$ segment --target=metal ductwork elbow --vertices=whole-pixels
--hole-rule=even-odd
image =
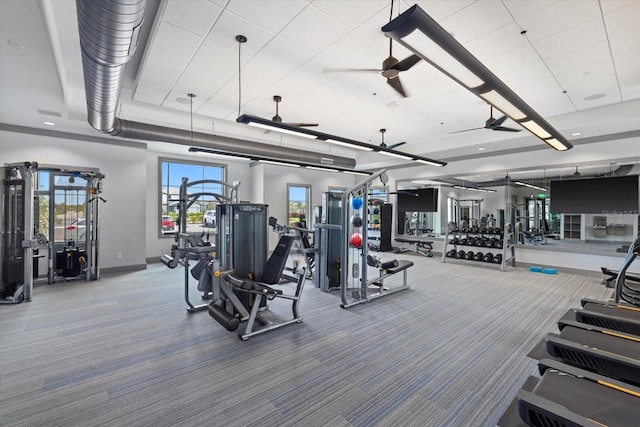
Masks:
[[[115,116],[125,65],[134,54],[143,20],[146,0],[76,0],[77,11],[87,107],[88,121],[91,126],[102,132],[111,132],[114,127]]]

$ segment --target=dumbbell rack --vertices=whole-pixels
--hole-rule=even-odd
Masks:
[[[484,264],[492,264],[500,266],[500,271],[505,272],[508,263],[515,267],[515,250],[513,232],[510,224],[506,224],[504,230],[500,231],[494,228],[489,232],[486,230],[477,230],[473,229],[467,230],[455,230],[451,231],[447,228],[442,254],[442,258],[441,262],[445,263],[449,259],[460,260],[467,260],[463,258],[450,257],[446,254],[452,249],[458,253],[458,246],[480,248],[491,251],[497,249],[502,258],[500,263],[490,262],[484,262]],[[479,263],[480,261],[474,260],[468,264]],[[495,248],[496,242],[500,242],[499,247]],[[491,246],[486,246],[487,241],[491,242]],[[476,243],[479,242],[483,242],[482,245]],[[469,244],[473,242],[476,244]]]

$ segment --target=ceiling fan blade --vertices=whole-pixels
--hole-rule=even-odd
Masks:
[[[398,93],[404,97],[407,97],[401,82],[399,78],[395,77],[396,78],[389,78],[387,79],[387,83],[395,89]]]
[[[495,131],[500,131],[515,132],[519,132],[522,130],[520,129],[516,129],[502,126],[498,126],[496,127],[492,127],[488,128],[491,129]]]
[[[457,131],[449,132],[449,134],[453,134],[466,132],[478,130],[483,129],[485,129],[485,127],[480,127],[476,128],[473,128],[462,130]]]
[[[506,115],[496,119],[487,126],[489,128],[493,128],[501,126],[504,121],[505,121],[507,117]]]
[[[402,141],[404,142],[395,143],[397,144],[392,144],[386,147],[386,148],[390,149],[394,149],[402,145],[406,144],[406,142]]]
[[[411,68],[412,67],[422,59],[418,56],[414,54],[397,63],[395,66],[391,67],[399,71],[405,71]]]
[[[319,126],[319,124],[317,123],[282,123],[289,126],[300,127],[312,127]]]

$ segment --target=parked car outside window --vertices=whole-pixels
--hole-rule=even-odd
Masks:
[[[172,217],[167,215],[163,215],[162,218],[162,224],[161,222],[163,232],[168,231],[174,231],[175,229],[175,222],[172,218]]]
[[[204,225],[210,227],[215,227],[215,210],[206,210],[203,216]]]

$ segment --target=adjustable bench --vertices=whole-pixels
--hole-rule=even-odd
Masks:
[[[418,238],[404,237],[396,237],[394,241],[401,243],[401,247],[395,253],[401,253],[410,251],[422,255],[429,257],[432,257],[433,241],[426,240]],[[412,249],[412,245],[416,245],[414,250]]]
[[[379,286],[381,294],[387,288],[384,288],[384,280],[393,275],[402,271],[403,273],[403,282],[402,289],[408,289],[409,287],[407,283],[407,269],[415,264],[411,261],[405,260],[395,260],[384,262],[381,261],[376,257],[369,255],[367,257],[367,265],[378,268],[379,274],[378,276],[368,281],[367,286]]]

